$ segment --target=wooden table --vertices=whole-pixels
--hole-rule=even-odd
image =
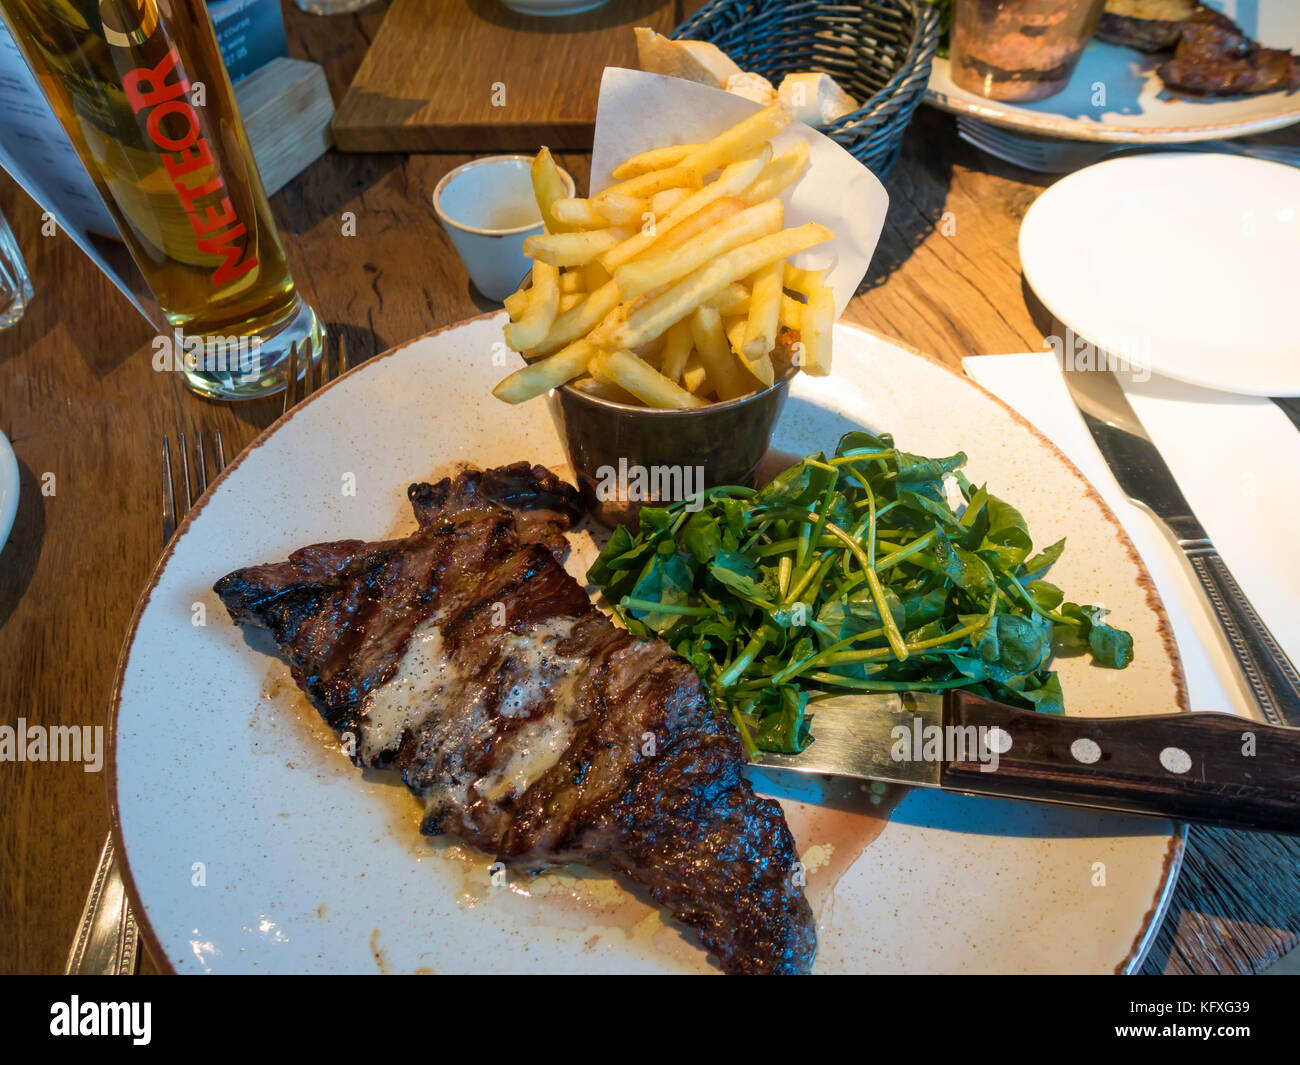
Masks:
[[[104,724],[119,646],[135,601],[161,548],[159,456],[163,434],[219,428],[232,455],[278,416],[279,400],[233,407],[190,395],[178,378],[151,370],[148,327],[64,235],[42,236],[39,209],[5,177],[0,199],[30,266],[37,295],[20,324],[0,335],[0,426],[11,440],[22,468],[21,500],[14,531],[0,558],[0,723]],[[1051,180],[991,160],[957,139],[952,118],[923,108],[909,131],[904,155],[889,178],[890,212],[867,286],[847,311],[847,319],[914,345],[956,368],[964,355],[1041,350],[1046,324],[1025,294],[1017,253],[1016,234],[1025,209]],[[478,299],[429,205],[434,184],[464,156],[341,155],[331,151],[274,198],[276,216],[299,285],[357,359],[493,307]],[[78,764],[0,765],[0,971],[61,971],[108,823],[106,774],[85,773]],[[1194,829],[1172,907],[1146,968],[1166,972],[1249,972],[1264,967],[1300,940],[1300,841]],[[324,64],[336,101],[346,88],[384,12],[381,5],[353,17],[313,18],[285,4],[292,53]],[[561,162],[584,184],[588,160],[567,154]],[[342,235],[344,211],[355,212],[356,236]]]

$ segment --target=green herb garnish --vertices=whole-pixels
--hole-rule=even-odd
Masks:
[[[934,460],[899,450],[889,435],[852,432],[842,438],[833,456],[812,454],[759,489],[716,487],[681,503],[642,509],[638,534],[618,528],[588,573],[630,632],[662,637],[697,668],[719,710],[731,714],[748,749],[797,753],[811,741],[809,702],[832,693],[966,690],[1049,714],[1064,712],[1060,682],[1050,666],[1054,640],[1085,648],[1099,665],[1123,669],[1133,658],[1132,636],[1105,623],[1105,609],[1065,602],[1063,592],[1043,578],[1064,549],[1064,539],[1036,554],[1021,513],[963,477],[964,453]],[[964,502],[954,511],[945,483],[954,478]]]

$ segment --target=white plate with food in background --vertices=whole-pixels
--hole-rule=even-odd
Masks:
[[[469,463],[485,467],[527,459],[566,474],[565,456],[542,401],[507,408],[490,395],[501,371],[491,358],[504,317],[494,314],[426,336],[368,362],[311,396],[233,462],[188,515],[141,598],[122,655],[113,704],[114,829],[128,882],[157,957],[179,972],[709,972],[718,967],[681,926],[601,873],[566,867],[530,879],[492,877],[492,855],[418,834],[419,807],[397,780],[355,769],[267,643],[236,629],[212,590],[213,582],[236,567],[285,557],[301,545],[350,537],[374,539],[412,528],[405,487]],[[1181,857],[1182,834],[1169,822],[912,790],[887,817],[879,789],[853,785],[836,808],[783,803],[804,863],[820,941],[814,972],[1125,972],[1136,968],[1163,914]],[[894,431],[901,446],[926,454],[969,453],[968,473],[1020,506],[1039,545],[1070,538],[1052,580],[1088,601],[1104,603],[1135,638],[1136,658],[1125,671],[1101,669],[1082,656],[1059,661],[1068,713],[1109,716],[1185,709],[1181,672],[1157,594],[1114,517],[1073,467],[1019,417],[958,374],[880,337],[838,325],[832,377],[796,376],[772,445],[795,455],[832,447],[845,430],[861,427]],[[572,532],[569,571],[581,578],[597,547],[591,533]]]
[[[1200,96],[1168,90],[1155,71],[1169,55],[1151,54],[1093,38],[1088,43],[1069,82],[1061,92],[1040,101],[1026,103],[992,100],[957,85],[952,79],[950,60],[937,56],[932,66],[925,99],[938,108],[1023,132],[1076,140],[1127,143],[1181,143],[1267,132],[1300,122],[1300,90],[1266,92],[1256,95]],[[1234,19],[1245,33],[1265,47],[1300,52],[1300,6],[1292,0],[1214,0],[1208,6]]]
[[[1019,233],[1019,252],[1026,280],[1049,311],[1080,338],[1159,375],[1218,390],[1260,396],[1300,396],[1300,339],[1295,328],[1295,264],[1300,253],[1300,169],[1272,162],[1221,154],[1177,152],[1130,156],[1104,161],[1059,180],[1029,207]]]
[[[4,547],[12,528],[17,510],[20,480],[17,459],[7,438],[0,431],[0,550]]]

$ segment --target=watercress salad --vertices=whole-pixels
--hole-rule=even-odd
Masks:
[[[661,636],[699,671],[718,709],[730,713],[748,750],[797,752],[811,742],[809,700],[848,692],[939,691],[956,687],[1045,713],[1063,713],[1060,679],[1049,667],[1054,640],[1082,646],[1103,666],[1122,669],[1133,659],[1132,637],[1104,622],[1105,609],[1069,602],[1044,576],[1065,548],[1064,539],[1035,554],[1026,523],[1015,508],[965,479],[965,454],[929,459],[897,449],[891,436],[860,431],[844,435],[832,456],[811,454],[760,489],[722,486],[670,506],[642,508],[638,534],[618,528],[587,574],[632,633]],[[954,510],[945,484],[955,481],[963,502]]]

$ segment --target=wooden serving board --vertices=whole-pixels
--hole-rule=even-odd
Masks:
[[[667,34],[680,22],[681,0],[612,0],[596,10],[572,16],[540,17],[515,14],[497,0],[395,0],[334,117],[334,145],[341,151],[535,151],[540,144],[563,149],[591,149],[601,73],[606,66],[635,66],[634,26],[647,26]]]

